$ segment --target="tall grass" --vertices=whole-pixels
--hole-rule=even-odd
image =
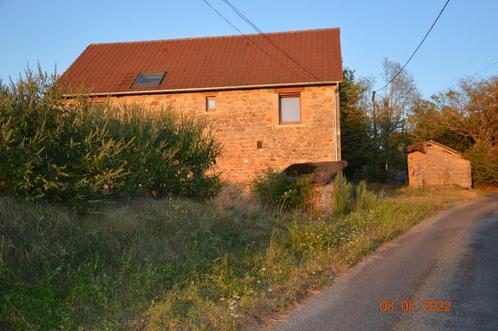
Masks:
[[[271,315],[284,310],[304,297],[308,291],[330,283],[336,270],[352,265],[384,241],[392,238],[441,208],[470,197],[470,193],[441,191],[432,192],[404,191],[381,198],[372,206],[366,209],[356,208],[343,217],[297,214],[278,217],[259,210],[219,209],[207,204],[176,200],[139,199],[123,205],[104,208],[99,214],[81,215],[45,204],[19,203],[10,198],[0,198],[0,328],[27,329],[144,329],[206,329],[229,330],[260,325]]]
[[[356,186],[349,182],[345,176],[341,172],[336,175],[333,184],[333,189],[331,192],[332,198],[331,200],[332,204],[331,208],[334,216],[339,217],[343,217],[354,211],[360,212],[359,211],[375,208],[375,205],[380,201],[380,196],[375,192],[368,190],[366,182],[362,181]]]
[[[371,191],[367,190],[367,185],[365,181],[361,181],[357,186],[355,192],[354,211],[360,211],[366,209],[373,208],[379,199],[378,195]]]
[[[341,171],[334,177],[332,196],[332,211],[335,216],[340,217],[346,215],[351,209],[352,200],[353,196],[353,188],[352,184],[348,182],[347,178],[346,178]]]
[[[90,207],[111,197],[128,197],[146,194],[178,196],[201,200],[209,199],[218,192],[220,184],[218,177],[213,168],[221,149],[206,124],[186,117],[176,116],[167,109],[151,113],[146,109],[136,106],[120,108],[107,104],[97,106],[86,98],[66,99],[57,85],[57,77],[40,71],[34,73],[27,69],[25,77],[9,84],[0,83],[0,191],[32,200],[44,199],[71,205],[79,210]]]

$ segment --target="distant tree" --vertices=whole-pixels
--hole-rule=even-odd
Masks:
[[[383,64],[384,72],[384,79],[386,82],[393,81],[379,95],[375,105],[374,127],[375,131],[374,133],[377,156],[375,160],[375,174],[378,180],[388,180],[396,172],[402,170],[406,170],[406,149],[409,142],[409,138],[407,132],[407,119],[420,95],[415,85],[413,78],[405,71],[399,72],[401,68],[401,64],[385,59]]]
[[[483,80],[463,80],[460,84],[459,89],[448,91],[445,96],[445,103],[443,111],[446,116],[447,125],[452,132],[461,138],[471,142],[472,145],[465,153],[472,162],[473,176],[475,185],[493,185],[498,186],[498,76]]]
[[[446,93],[445,98],[444,110],[447,114],[449,127],[452,131],[460,136],[471,140],[472,142],[481,144],[488,147],[498,145],[498,75],[489,79],[477,81],[473,80],[464,80],[461,82],[458,90],[450,90]]]
[[[345,69],[343,81],[340,86],[340,102],[341,134],[342,158],[348,161],[348,166],[345,170],[346,175],[351,178],[363,178],[365,169],[371,162],[374,151],[374,148],[371,136],[371,120],[368,113],[367,95],[370,90],[370,83],[365,79],[356,79],[353,69]]]
[[[457,134],[452,130],[448,111],[444,111],[445,107],[441,100],[444,98],[440,95],[433,95],[429,100],[421,98],[417,99],[407,120],[409,137],[413,143],[422,141],[433,140],[462,152],[466,150],[470,147],[471,143],[470,139]]]

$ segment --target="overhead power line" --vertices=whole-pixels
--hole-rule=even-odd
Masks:
[[[496,61],[490,64],[478,71],[469,76],[469,77],[473,77],[483,72],[497,64],[498,64],[498,61]]]
[[[253,44],[261,51],[267,56],[275,62],[292,73],[302,77],[303,79],[303,76],[279,61],[260,46],[252,39],[247,35],[245,34],[234,24],[219,11],[208,1],[206,0],[202,0],[205,4],[219,16],[233,28],[240,34],[243,36]]]
[[[315,79],[320,81],[320,78],[302,66],[297,60],[276,44],[271,39],[268,35],[267,35],[254,23],[228,0],[222,0],[231,10],[249,25],[259,34],[265,38],[270,44],[301,69]]]
[[[479,70],[470,75],[464,77],[467,79],[472,79],[476,76],[492,67],[497,64],[498,64],[498,59],[497,61],[493,62]],[[449,90],[459,85],[459,82],[455,82],[447,88]]]
[[[430,27],[421,41],[408,59],[397,73],[381,88],[375,91],[374,92],[374,93],[379,91],[385,88],[393,82],[401,73],[406,67],[415,55],[429,35],[432,30],[438,21],[448,4],[450,0],[447,0],[434,21]]]

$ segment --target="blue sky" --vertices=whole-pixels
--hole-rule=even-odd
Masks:
[[[158,39],[235,34],[234,30],[214,13],[200,0],[168,1],[144,0],[140,1],[92,0],[81,1],[55,0],[0,0],[0,79],[7,80],[9,76],[16,77],[29,65],[33,67],[39,62],[44,69],[51,71],[56,64],[59,73],[65,70],[89,43]],[[255,0],[250,1],[232,0],[234,4],[265,32],[296,30],[340,26],[344,65],[356,70],[357,76],[370,76],[377,80],[377,88],[381,86],[382,61],[384,57],[403,63],[408,57],[421,39],[443,5],[445,0],[422,0],[336,1],[308,0],[304,1],[276,0],[271,1]],[[451,0],[445,12],[423,46],[407,68],[414,78],[423,95],[427,97],[456,83],[459,79],[472,74],[498,60],[498,18],[498,1],[492,0],[469,1],[465,0]],[[253,33],[250,27],[238,18],[219,0],[209,0],[245,33]],[[477,75],[484,78],[498,73],[498,64]]]

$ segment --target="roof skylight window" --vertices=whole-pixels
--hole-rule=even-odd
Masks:
[[[161,72],[149,73],[141,72],[137,77],[134,82],[132,86],[133,87],[155,87],[160,85],[163,80],[165,76],[166,72]]]

